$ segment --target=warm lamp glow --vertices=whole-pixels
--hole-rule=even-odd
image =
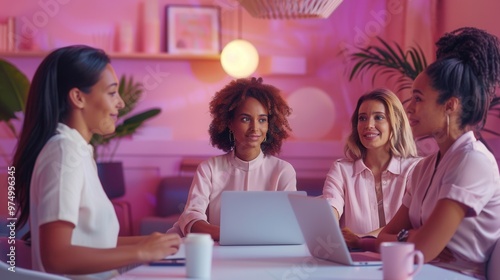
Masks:
[[[248,77],[254,73],[257,68],[259,60],[259,56],[257,50],[250,42],[241,39],[237,39],[230,42],[225,46],[221,53],[221,64],[225,72],[229,75],[235,78],[243,78]]]

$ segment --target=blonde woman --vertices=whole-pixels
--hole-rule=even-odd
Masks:
[[[346,158],[335,161],[328,172],[323,190],[323,195],[332,206],[337,217],[340,221],[348,246],[352,248],[361,248],[367,250],[375,250],[375,248],[369,248],[369,244],[375,244],[368,240],[364,241],[360,236],[376,237],[378,233],[395,214],[402,202],[402,198],[406,189],[406,183],[414,167],[419,160],[416,147],[404,108],[397,96],[388,89],[375,89],[359,98],[356,108],[351,119],[352,131],[345,146],[345,154]]]

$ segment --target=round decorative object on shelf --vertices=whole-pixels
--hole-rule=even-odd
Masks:
[[[231,76],[235,78],[244,78],[249,76],[254,73],[257,68],[259,61],[259,56],[257,50],[250,42],[241,39],[237,39],[230,42],[225,46],[221,53],[220,61],[223,68],[226,73]]]
[[[328,18],[335,9],[341,4],[342,0],[296,0],[292,1],[274,0],[237,0],[253,17],[269,19],[291,19],[314,18]]]
[[[289,94],[287,98],[288,105],[294,109],[289,119],[293,134],[297,139],[301,140],[316,141],[324,139],[329,135],[335,123],[336,115],[335,105],[331,97],[326,92],[319,88],[311,86],[307,86],[298,89]]]

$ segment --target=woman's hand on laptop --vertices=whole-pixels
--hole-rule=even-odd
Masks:
[[[155,261],[163,258],[166,256],[174,254],[177,252],[180,246],[181,240],[180,236],[177,234],[165,234],[156,232],[144,237],[136,246],[138,252],[139,260],[142,262],[146,262]]]
[[[346,243],[349,248],[352,249],[360,248],[360,237],[349,229],[350,228],[345,227],[343,228],[342,229],[342,233],[344,237]]]

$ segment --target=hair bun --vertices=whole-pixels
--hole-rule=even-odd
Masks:
[[[483,30],[472,27],[463,27],[447,33],[436,42],[437,49],[436,54],[437,60],[444,59],[456,59],[470,67],[475,75],[482,80],[484,84],[488,87],[490,92],[493,91],[495,86],[500,83],[500,45],[497,37]]]

